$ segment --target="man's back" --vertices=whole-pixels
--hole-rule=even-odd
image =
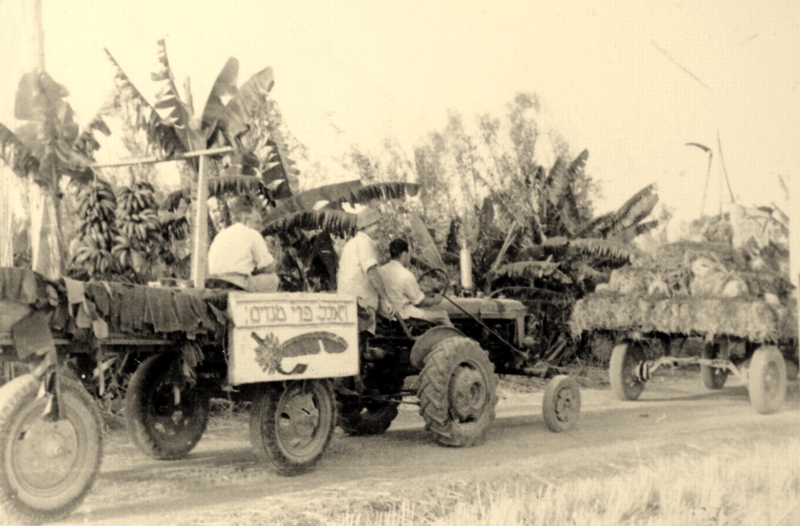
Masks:
[[[240,223],[235,223],[221,231],[216,235],[209,249],[208,256],[209,274],[237,273],[248,276],[258,267],[260,262],[265,261],[267,265],[272,259],[260,234],[255,230]]]
[[[397,260],[393,260],[379,268],[379,272],[386,288],[387,294],[390,300],[403,318],[414,317],[418,317],[418,309],[414,306],[420,303],[425,297],[424,293],[422,292],[414,275]]]
[[[374,241],[364,232],[359,232],[345,244],[340,257],[337,278],[337,292],[353,294],[367,305],[376,309],[378,305],[378,294],[370,283],[366,273],[369,268],[378,264],[377,257],[377,248]]]

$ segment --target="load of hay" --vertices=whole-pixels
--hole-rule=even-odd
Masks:
[[[680,334],[710,338],[716,335],[738,337],[758,343],[786,340],[797,337],[797,302],[791,297],[792,285],[781,271],[785,266],[781,258],[788,258],[788,253],[772,252],[773,258],[768,261],[761,255],[723,243],[707,243],[682,241],[661,246],[650,259],[638,261],[635,265],[614,270],[608,283],[598,285],[595,292],[576,302],[569,325],[575,338],[588,331],[601,330],[632,332]]]

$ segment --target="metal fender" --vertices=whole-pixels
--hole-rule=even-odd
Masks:
[[[425,358],[429,353],[439,342],[452,337],[466,337],[463,333],[457,329],[445,326],[439,326],[430,329],[417,339],[411,351],[410,358],[411,364],[416,368],[421,370],[424,365]]]

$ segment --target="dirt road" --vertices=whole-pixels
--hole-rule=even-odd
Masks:
[[[309,514],[346,496],[363,495],[374,505],[380,505],[381,499],[398,493],[424,496],[426,487],[491,480],[501,476],[512,481],[515,474],[533,474],[545,484],[628,469],[649,459],[683,453],[712,452],[716,447],[743,447],[755,440],[778,440],[796,436],[800,430],[800,396],[796,385],[790,387],[789,397],[780,414],[760,416],[749,405],[746,389],[733,381],[721,391],[706,392],[697,373],[658,377],[648,385],[639,402],[617,402],[608,390],[583,390],[583,411],[578,428],[559,435],[548,431],[541,417],[541,392],[504,394],[498,407],[498,417],[484,444],[470,449],[441,448],[428,440],[415,406],[402,406],[401,414],[385,435],[366,438],[345,437],[338,429],[329,450],[314,472],[295,478],[282,478],[255,460],[248,443],[246,416],[213,420],[206,435],[186,460],[161,462],[145,458],[128,443],[122,431],[115,431],[108,437],[102,473],[84,504],[64,524],[248,524],[248,514],[267,507],[307,504]]]

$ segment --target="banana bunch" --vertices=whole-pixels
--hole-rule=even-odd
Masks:
[[[116,199],[110,184],[100,179],[96,179],[84,189],[79,197],[78,212],[81,219],[78,228],[80,242],[72,260],[74,265],[82,267],[93,277],[103,275],[113,267],[113,261],[110,250],[114,237],[117,233],[115,223]]]
[[[153,231],[160,231],[161,227],[157,211],[157,206],[154,196],[154,188],[149,183],[141,181],[134,184],[133,188],[123,187],[118,193],[118,201],[120,206],[118,212],[118,224],[122,234],[128,238],[130,244],[137,248],[143,248],[152,236]]]

